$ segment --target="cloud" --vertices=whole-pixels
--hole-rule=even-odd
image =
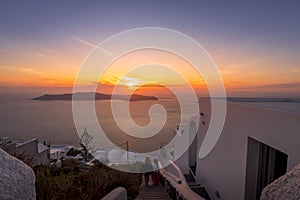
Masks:
[[[0,66],[0,85],[53,85],[69,85],[73,84],[73,78],[69,76],[66,76],[54,74],[37,70],[32,68],[21,66]]]
[[[36,56],[39,57],[44,57],[46,55],[42,53],[37,53]]]
[[[55,53],[54,52],[54,50],[50,49],[45,49],[45,52],[49,54]]]
[[[294,83],[290,83],[274,84],[264,85],[258,86],[255,88],[259,88],[274,89],[283,89],[292,88],[296,88],[300,87],[300,82],[292,82]]]
[[[3,73],[4,71],[19,72],[23,73],[38,74],[48,74],[43,72],[42,72],[38,70],[32,68],[21,66],[20,67],[16,66],[0,66],[0,69]]]
[[[299,68],[295,68],[291,70],[293,71],[291,72],[298,73],[300,72],[300,69]]]
[[[55,52],[51,49],[45,49],[40,52],[37,52],[36,55],[38,57],[45,57],[45,56],[53,54]]]
[[[106,50],[102,48],[101,48],[95,44],[92,43],[81,39],[70,34],[63,31],[61,31],[61,33],[74,40],[81,43],[97,49],[103,52],[107,55],[111,57],[113,57],[113,56],[112,52]]]
[[[156,87],[154,88],[161,87],[166,87],[164,85],[152,83],[152,84],[141,85],[140,87]]]
[[[216,52],[217,54],[221,54],[227,50],[224,48],[219,48],[221,49],[217,49]]]

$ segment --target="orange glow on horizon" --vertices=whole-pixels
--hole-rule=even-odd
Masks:
[[[113,62],[98,81],[99,85],[98,90],[104,93],[111,93],[115,85],[123,86],[125,92],[130,92],[138,87],[143,86],[137,91],[142,94],[151,93],[158,93],[163,95],[163,90],[157,85],[164,85],[172,87],[181,87],[183,91],[185,87],[188,84],[197,91],[207,93],[205,81],[189,63],[183,59],[170,53],[162,51],[149,50],[136,51],[123,56]],[[44,55],[39,55],[37,59],[29,59],[31,63],[25,66],[20,64],[13,66],[0,66],[0,88],[8,88],[13,87],[22,90],[23,86],[28,88],[32,87],[51,88],[70,88],[66,91],[72,91],[77,72],[85,54],[80,54],[72,52],[73,56],[69,55],[64,58],[59,58],[55,57],[55,51]],[[237,92],[242,91],[246,94],[246,91],[254,92],[259,91],[260,93],[271,92],[282,92],[287,91],[291,93],[297,93],[299,90],[299,71],[292,67],[290,71],[282,68],[279,76],[264,68],[257,70],[258,65],[268,65],[261,61],[254,60],[243,65],[232,64],[232,59],[242,63],[247,61],[240,60],[240,58],[228,57],[221,59],[217,54],[213,54],[215,61],[220,69],[220,73],[223,79],[225,88],[227,92]],[[94,83],[88,81],[82,84],[82,88],[87,87]],[[140,66],[142,67],[128,73],[129,68]],[[285,89],[276,86],[281,84],[287,86]],[[256,66],[256,70],[252,70],[253,66]],[[85,49],[87,54],[89,49]],[[168,69],[168,65],[172,70]],[[8,57],[7,59],[13,59]],[[174,71],[178,71],[178,74]]]

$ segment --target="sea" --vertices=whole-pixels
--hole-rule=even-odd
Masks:
[[[89,124],[89,116],[82,118],[81,127],[76,127],[74,121],[72,110],[72,101],[38,101],[29,99],[38,96],[34,94],[5,93],[0,95],[0,137],[8,137],[12,140],[19,140],[24,141],[36,138],[41,142],[53,144],[64,144],[74,146],[79,146],[80,138],[85,129],[93,138],[97,147],[109,148],[109,145],[101,139],[94,124]],[[140,152],[148,152],[156,150],[163,144],[167,144],[174,138],[174,130],[178,125],[186,123],[191,116],[196,115],[195,102],[186,102],[183,110],[176,98],[168,98],[155,101],[150,100],[129,102],[130,116],[124,115],[118,115],[126,126],[132,119],[138,126],[145,126],[150,123],[149,110],[152,105],[159,104],[165,108],[167,117],[166,121],[162,129],[156,134],[150,137],[143,138],[134,135],[134,133],[128,134],[121,130],[115,121],[111,111],[111,100],[101,100],[95,101],[95,107],[99,124],[102,128],[106,136],[113,144],[118,145],[120,144],[122,148],[128,148],[121,145],[128,142],[129,151]],[[120,106],[126,106],[126,102],[121,100],[112,100]],[[154,109],[154,117],[158,117],[165,113]]]

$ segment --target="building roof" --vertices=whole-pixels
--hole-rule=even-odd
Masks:
[[[51,149],[64,150],[69,150],[67,149],[72,148],[68,145],[51,145],[50,149],[51,147]]]
[[[40,153],[44,151],[49,149],[47,146],[41,143],[38,143],[38,153]]]
[[[51,149],[50,147],[50,154],[56,154],[56,153],[61,151],[57,149]]]
[[[38,142],[38,139],[36,138],[29,140],[25,142],[17,142],[17,146],[15,147],[19,147],[33,142]]]

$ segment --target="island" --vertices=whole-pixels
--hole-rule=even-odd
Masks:
[[[135,101],[154,100],[158,100],[158,98],[154,96],[148,96],[136,94],[130,95],[132,96],[126,95],[115,95],[113,96],[109,94],[98,93],[90,92],[81,92],[77,93],[57,94],[47,94],[30,99],[31,100],[47,101],[62,100],[68,101],[69,100],[94,100],[92,99],[99,100],[124,100]]]

